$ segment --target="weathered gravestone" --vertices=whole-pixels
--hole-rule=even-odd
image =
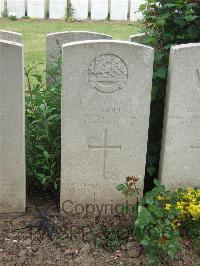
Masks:
[[[8,14],[9,16],[12,15],[16,16],[16,18],[21,18],[25,16],[25,0],[17,0],[19,1],[13,0],[7,0],[7,4]]]
[[[27,13],[29,17],[34,18],[44,18],[45,16],[45,2],[47,1],[43,0],[27,0]]]
[[[63,44],[77,41],[91,40],[106,39],[112,39],[112,37],[111,36],[99,33],[83,31],[66,31],[64,32],[59,32],[47,34],[46,41],[46,60],[47,78],[47,82],[49,83],[51,79],[48,74],[51,70],[56,61],[62,56],[62,46]]]
[[[143,14],[139,11],[140,5],[145,4],[145,0],[130,0],[131,5],[130,12],[130,19],[131,21],[135,21],[143,19]]]
[[[83,20],[88,18],[89,5],[87,4],[89,4],[88,0],[71,0],[71,2],[73,10],[73,17],[77,19]]]
[[[91,0],[91,19],[98,20],[100,20],[107,19],[108,15],[108,0]]]
[[[1,30],[0,31],[0,40],[4,40],[18,43],[22,43],[22,35],[18,33],[9,31]]]
[[[109,214],[116,213],[120,203],[125,199],[116,190],[116,185],[124,181],[126,176],[135,176],[140,177],[137,184],[142,194],[145,168],[150,102],[151,86],[153,63],[153,48],[127,42],[101,40],[99,41],[86,41],[63,45],[63,74],[62,109],[62,158],[61,191],[61,208],[68,212],[73,211],[87,212],[87,204],[91,204],[90,210],[98,214]]]
[[[24,77],[23,66],[23,44],[0,40],[0,213],[21,212],[25,211],[25,150],[24,117],[24,86],[23,81]]]
[[[187,44],[172,47],[170,54],[169,72],[167,93],[165,115],[163,134],[162,148],[160,166],[160,178],[163,184],[169,189],[174,189],[180,187],[185,188],[189,186],[200,186],[200,44]]]
[[[4,10],[4,0],[0,0],[0,17],[2,17],[2,14]]]
[[[140,43],[144,40],[145,36],[145,33],[139,33],[141,34],[136,34],[129,36],[129,41],[131,42],[135,42]]]
[[[128,0],[111,0],[110,15],[110,19],[113,20],[127,20],[128,14]]]
[[[67,0],[50,0],[49,3],[49,18],[52,19],[63,19],[66,15]]]

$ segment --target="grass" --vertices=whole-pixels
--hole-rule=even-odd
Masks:
[[[90,21],[80,22],[72,22],[74,23],[66,22],[61,20],[57,21],[47,20],[23,20],[11,21],[8,19],[0,19],[0,29],[19,32],[23,34],[23,39],[25,46],[25,64],[27,65],[32,64],[33,61],[37,63],[45,63],[45,36],[47,33],[60,31],[77,30],[84,30],[91,31],[108,34],[113,36],[113,39],[122,40],[128,40],[129,36],[140,31],[139,24],[133,24],[125,22],[113,22],[109,21],[97,22]]]

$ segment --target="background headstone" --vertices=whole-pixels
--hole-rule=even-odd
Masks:
[[[112,37],[111,36],[99,33],[83,31],[68,31],[64,32],[60,32],[47,34],[46,41],[46,60],[47,78],[48,80],[48,73],[51,69],[55,62],[61,55],[62,49],[62,45],[66,43],[78,41],[87,40],[107,39],[112,39]]]
[[[73,17],[77,19],[87,19],[88,17],[88,8],[89,10],[88,4],[88,0],[71,0],[72,6],[74,10]]]
[[[4,0],[0,0],[0,17],[2,17],[2,14],[4,10]]]
[[[128,12],[128,0],[111,0],[111,8],[110,19],[113,20],[127,20]]]
[[[180,187],[185,188],[189,186],[200,186],[200,44],[187,44],[183,45],[171,47],[169,70],[165,115],[163,134],[162,148],[160,164],[160,178],[163,184],[169,189],[174,189]]]
[[[152,74],[153,68],[153,48],[127,42],[100,40],[101,41],[89,41],[72,43],[63,45],[63,70],[62,107],[62,124],[61,201],[61,208],[68,212],[68,208],[80,208],[85,210],[86,204],[92,204],[98,214],[96,203],[99,209],[103,208],[102,213],[109,215],[104,208],[106,204],[113,207],[113,212],[117,212],[114,208],[124,200],[120,193],[116,191],[116,186],[125,180],[127,176],[136,176],[140,178],[137,184],[142,194],[143,188],[143,181],[145,170],[148,131]]]
[[[145,0],[131,0],[130,18],[131,21],[135,21],[143,19],[143,16],[141,12],[139,12],[139,9],[140,5],[145,3]]]
[[[0,40],[12,41],[13,42],[22,43],[22,35],[18,33],[9,31],[0,30]]]
[[[52,19],[61,19],[65,17],[66,15],[67,0],[50,0],[49,5],[49,18]]]
[[[140,33],[142,34],[136,34],[129,36],[129,40],[130,42],[134,42],[141,43],[144,39],[145,37],[145,33]]]
[[[25,196],[26,198],[25,189],[25,136],[24,113],[24,86],[23,81],[24,77],[23,54],[23,46],[22,44],[5,41],[0,40],[0,138],[1,136],[0,143],[0,213],[21,212],[25,211]]]
[[[91,19],[98,20],[102,20],[107,19],[108,15],[108,0],[91,0]]]
[[[8,15],[14,15],[18,18],[21,18],[25,16],[25,0],[7,0]]]
[[[44,18],[45,16],[45,0],[27,0],[27,13],[30,18]]]

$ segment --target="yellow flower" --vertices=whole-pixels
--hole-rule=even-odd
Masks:
[[[161,201],[161,200],[165,199],[163,197],[159,195],[158,197],[157,195],[157,200]]]
[[[166,204],[165,206],[165,210],[169,211],[171,208],[171,204]]]

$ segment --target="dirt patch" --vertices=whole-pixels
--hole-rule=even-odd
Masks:
[[[123,217],[105,218],[86,218],[74,216],[64,216],[60,215],[58,205],[50,199],[38,199],[37,200],[29,199],[26,213],[22,215],[0,215],[0,265],[92,265],[148,265],[144,250],[126,231],[123,231],[122,225],[126,228],[131,227],[131,219]],[[191,243],[187,241],[183,241],[183,250],[179,255],[177,261],[169,263],[162,263],[162,265],[200,265],[200,258],[194,252],[191,247]],[[113,238],[115,234],[107,233],[117,227],[121,230],[118,234],[123,233],[120,237],[121,242],[119,243]],[[112,251],[112,245],[119,245],[118,251]],[[47,234],[43,234],[39,229],[44,228]],[[110,239],[106,239],[106,233]],[[109,230],[105,232],[102,228]]]

